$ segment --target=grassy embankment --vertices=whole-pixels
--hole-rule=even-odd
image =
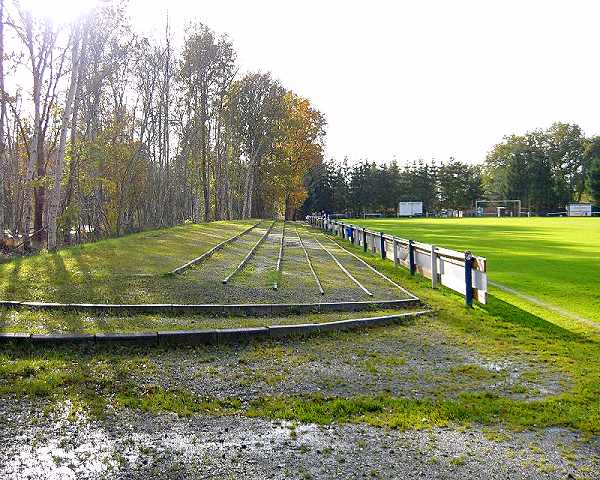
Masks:
[[[246,228],[247,222],[218,222],[208,225],[191,225],[138,234],[24,258],[19,258],[0,266],[0,298],[14,300],[30,300],[91,303],[294,303],[345,300],[369,300],[365,293],[349,281],[320,247],[312,248],[312,262],[327,293],[321,296],[299,243],[296,229],[289,229],[285,236],[289,244],[285,249],[281,273],[276,273],[282,223],[278,224],[243,269],[225,286],[221,280],[235,268],[266,231],[266,221],[259,226],[217,252],[209,259],[179,275],[164,275],[170,270],[201,254],[219,242]],[[255,318],[173,314],[127,315],[18,309],[0,309],[0,331],[38,333],[76,333],[131,332],[201,328],[223,328],[260,326],[287,323],[323,322],[348,316],[323,315]],[[375,299],[404,297],[405,295],[350,258],[345,260],[359,279],[376,293]],[[313,236],[304,232],[307,246],[314,243]],[[278,280],[279,290],[273,291],[274,278]],[[367,312],[371,315],[384,312]]]
[[[153,294],[160,291],[162,275],[198,256],[214,245],[240,232],[257,222],[256,220],[229,222],[224,221],[198,225],[190,224],[162,230],[149,231],[63,249],[55,253],[46,252],[32,256],[13,259],[0,264],[0,298],[4,300],[16,300],[88,303],[97,302],[125,303],[132,300],[142,303],[152,303],[156,301]]]

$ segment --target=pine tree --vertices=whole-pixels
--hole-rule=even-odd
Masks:
[[[592,162],[590,170],[588,179],[590,191],[593,198],[596,204],[600,205],[600,158],[596,157]]]

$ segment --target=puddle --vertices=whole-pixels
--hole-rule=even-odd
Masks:
[[[52,480],[66,480],[100,476],[116,469],[118,465],[115,459],[115,443],[103,429],[89,424],[85,418],[79,418],[73,422],[67,419],[71,406],[70,402],[65,402],[59,413],[54,415],[51,422],[43,431],[34,433],[34,429],[26,430],[15,436],[13,444],[19,447],[15,455],[6,462],[3,468],[5,474],[14,478],[42,478]]]

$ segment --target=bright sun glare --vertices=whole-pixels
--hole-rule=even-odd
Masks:
[[[22,0],[21,4],[35,15],[48,18],[58,24],[67,23],[86,13],[99,4],[100,0]]]

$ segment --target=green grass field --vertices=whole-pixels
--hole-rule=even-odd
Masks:
[[[489,279],[526,295],[532,296],[566,311],[593,321],[600,323],[600,218],[465,218],[461,219],[373,219],[365,220],[353,219],[348,222],[367,226],[373,230],[386,232],[404,238],[416,240],[462,251],[469,250],[478,255],[487,257]],[[492,286],[490,290],[493,295],[538,315],[552,320],[566,315],[557,314],[555,310],[544,308]]]

